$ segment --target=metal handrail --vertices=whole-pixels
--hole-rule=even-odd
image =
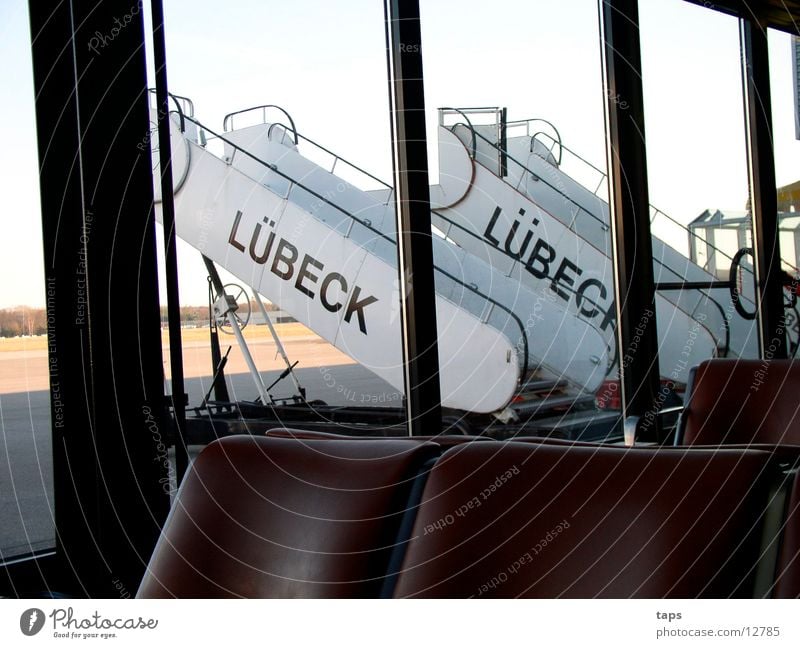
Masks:
[[[544,131],[538,131],[531,136],[530,150],[533,152],[533,144],[538,135],[544,135],[550,138],[554,143],[550,149],[551,151],[556,142],[559,148],[559,152],[556,163],[557,165],[561,164],[564,149],[560,132],[554,124],[548,120],[541,118],[535,118],[530,121],[538,121],[548,125],[555,133],[557,137],[554,138]]]
[[[598,222],[603,226],[606,226],[604,222],[575,200],[553,185],[545,179],[535,174],[526,166],[509,154],[507,154],[508,158],[518,165],[525,171],[537,177],[549,187],[555,191],[566,200]],[[716,301],[710,293],[702,292],[719,309],[723,316],[723,324],[726,334],[726,340],[725,344],[726,354],[729,349],[730,336],[729,321],[725,314],[724,310]],[[659,259],[653,258],[654,262],[668,271],[680,278],[678,273]],[[496,147],[491,141],[484,137],[480,133],[476,133],[477,137]],[[562,147],[567,150],[572,153],[567,147]],[[600,308],[600,306],[595,304],[596,308]],[[504,180],[510,187],[510,183]],[[587,162],[591,167],[591,163]]]
[[[558,139],[556,139],[544,131],[540,131],[537,133],[549,138],[560,145],[562,149],[566,151],[604,177],[607,177],[606,172],[593,164],[569,147],[564,144],[563,143],[560,138],[560,133]]]
[[[324,152],[353,169],[365,176],[389,189],[394,188],[383,180],[372,174],[348,160],[330,150],[317,142],[296,131],[297,138],[308,143]],[[270,130],[276,126],[287,128],[285,125],[279,122],[276,122],[270,125]],[[328,173],[333,173],[333,168]]]
[[[192,101],[185,97],[171,93],[167,94],[175,103],[180,122],[180,131],[185,133],[185,120],[184,118],[185,114],[182,106],[179,100],[187,102],[187,106],[189,107],[191,115],[189,116],[193,116],[194,108]],[[156,93],[156,88],[149,88],[148,93],[155,95]]]
[[[547,136],[559,145],[558,154],[556,159],[554,155],[556,166],[560,166],[562,162],[563,152],[563,147],[560,142],[560,133],[558,140],[549,136],[549,134],[544,131],[536,131],[531,139],[529,150],[533,154],[535,148],[534,143],[536,142],[539,135]],[[547,149],[552,156],[555,143]]]
[[[196,120],[187,116],[187,119],[234,149],[234,151],[239,151],[258,163],[266,167],[289,182],[289,187],[284,198],[288,199],[292,186],[296,186],[358,223],[380,237],[396,246],[398,242],[372,226],[370,222],[359,218],[342,207],[334,203],[329,199],[290,177],[278,169],[276,165],[270,164],[262,160],[245,149],[235,144],[228,139],[208,128]],[[433,269],[458,284],[467,290],[479,296],[489,303],[507,313],[515,322],[520,330],[524,351],[522,376],[528,375],[528,360],[529,348],[526,331],[519,317],[507,307],[481,292],[475,285],[468,284],[434,264]]]
[[[721,255],[728,261],[732,261],[732,256],[717,247],[682,223],[654,205],[650,204],[649,207],[654,213],[650,219],[652,223],[656,216],[660,215],[686,232],[686,235],[694,238],[708,246],[712,251]],[[578,160],[599,174],[601,179],[597,187],[593,192],[596,195],[602,185],[603,181],[607,179],[607,173],[590,162],[572,149],[563,144],[560,140],[556,140],[551,136],[545,132],[541,132],[541,134],[559,144],[562,149],[568,152]],[[787,260],[782,259],[783,262],[791,265]],[[742,268],[748,272],[751,271],[746,268]]]
[[[590,216],[593,220],[597,221],[604,228],[608,228],[607,224],[582,205],[546,180],[546,179],[536,174],[525,165],[509,154],[508,158],[518,165],[525,171],[536,177],[573,205]],[[689,234],[708,244],[714,252],[718,252],[728,259],[733,259],[725,253],[692,232],[684,225],[653,205],[649,205],[656,215],[660,214],[672,222],[680,227]],[[569,152],[583,162],[601,174],[604,178],[608,177],[605,173],[581,157],[566,146],[562,145],[563,149]],[[654,259],[655,262],[671,271],[673,270],[658,259]],[[475,134],[489,144],[493,144],[487,138],[483,137],[480,133]],[[546,133],[540,133],[549,137]],[[655,219],[653,215],[651,222]]]
[[[440,125],[444,126],[443,122],[444,112],[442,111],[449,111],[461,115],[466,120],[466,124],[471,132],[471,152],[470,156],[474,161],[476,158],[476,132],[472,124],[465,111],[466,110],[472,112],[488,110],[493,108],[483,108],[461,109],[449,107],[439,107]],[[452,133],[452,129],[459,124],[455,124],[450,129]]]
[[[549,187],[555,191],[567,201],[571,203],[580,210],[587,214],[591,218],[599,223],[602,227],[607,229],[607,225],[604,221],[574,199],[552,184],[545,179],[531,171],[527,166],[515,158],[510,154],[507,153],[507,158],[538,179],[543,182]],[[475,133],[476,136],[496,148],[498,146],[479,133]],[[511,184],[504,180],[510,186]]]
[[[194,104],[190,98],[172,93],[169,93],[173,98],[180,101],[184,103],[188,110],[184,110],[182,111],[190,117],[194,117]]]
[[[289,113],[285,109],[280,106],[272,104],[265,104],[244,109],[227,114],[223,119],[223,132],[228,132],[232,129],[234,116],[257,110],[262,110],[262,123],[266,123],[266,109],[273,108],[283,113],[291,124],[291,128],[294,134],[294,144],[298,144],[297,132],[294,121]],[[210,133],[214,132],[206,128]]]

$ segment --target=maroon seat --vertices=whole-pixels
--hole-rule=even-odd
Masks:
[[[775,587],[772,595],[777,598],[800,598],[800,472],[794,476],[794,482],[791,494],[786,508],[784,530],[777,566]]]
[[[440,450],[434,445],[408,441],[311,440],[299,441],[235,435],[207,445],[188,471],[138,592],[138,597],[353,597],[378,595],[412,486],[422,466]]]
[[[546,445],[555,445],[565,447],[585,447],[589,448],[606,447],[623,447],[621,443],[616,442],[610,443],[603,441],[590,441],[574,440],[551,437],[523,436],[516,436],[508,441],[524,443]]]
[[[686,445],[737,444],[800,444],[800,364],[787,360],[747,360],[720,359],[704,361],[696,368],[687,395],[687,405],[681,417],[679,441]]]
[[[513,443],[503,444],[473,444],[448,450],[431,470],[422,495],[421,504],[393,592],[395,597],[720,597],[752,595],[755,567],[759,557],[761,522],[774,472],[770,454],[759,451],[585,447]]]
[[[443,448],[448,448],[453,446],[476,441],[495,441],[491,438],[483,436],[456,435],[441,434],[432,436],[417,436],[413,437],[403,436],[388,437],[380,436],[364,436],[350,435],[319,431],[290,428],[272,428],[265,433],[267,437],[296,439],[303,440],[317,439],[340,440],[365,440],[398,441],[422,443],[432,442]]]

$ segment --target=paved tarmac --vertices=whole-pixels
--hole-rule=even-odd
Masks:
[[[51,439],[46,351],[25,351],[0,353],[0,560],[54,545]],[[296,372],[309,400],[320,399],[332,405],[400,405],[400,396],[395,389],[317,337],[287,339],[287,350],[292,360],[301,360]],[[206,344],[190,344],[183,350],[187,377],[186,384],[190,405],[198,405],[211,384],[210,355]],[[251,375],[243,372],[247,366],[236,349],[232,354],[228,369],[228,388],[232,399],[254,400],[258,394]],[[250,345],[267,386],[277,378],[284,366],[271,341],[263,340]],[[274,397],[291,395],[295,390],[291,378],[285,378],[273,391]],[[168,360],[164,367],[169,370]]]

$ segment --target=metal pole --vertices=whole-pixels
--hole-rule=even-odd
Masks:
[[[186,404],[182,350],[182,340],[180,318],[180,299],[179,294],[172,170],[169,107],[164,29],[163,5],[161,0],[151,0],[157,106],[161,194],[162,222],[164,234],[166,284],[170,355],[171,387],[171,401],[177,432],[175,447],[176,476],[179,485],[188,467],[188,450],[186,444]]]
[[[290,361],[283,345],[261,299],[259,294],[255,289],[251,287],[254,296],[272,336],[277,348],[278,353],[282,358],[298,391],[302,397],[305,393],[292,369],[292,365]]]
[[[441,426],[441,402],[436,317],[436,302],[431,234],[431,225],[421,37],[418,0],[385,0],[386,45],[392,134],[399,273],[408,435],[414,436],[439,433]]]
[[[620,351],[620,375],[624,416],[636,415],[644,419],[641,428],[648,437],[657,437],[659,401],[656,396],[660,388],[652,245],[650,227],[639,26],[637,0],[599,0],[604,76],[610,218],[615,277],[617,324],[617,341]]]
[[[756,302],[759,314],[759,341],[762,358],[786,358],[786,341],[777,208],[777,193],[773,152],[768,43],[766,29],[748,19],[740,19],[740,38],[742,53],[742,70],[747,142],[748,171],[750,186],[756,290]]]
[[[246,363],[252,376],[263,405],[267,405],[270,401],[268,393],[241,331],[239,324],[235,316],[235,312],[231,309],[226,316],[235,336]],[[222,295],[226,294],[223,291]]]
[[[114,597],[121,591],[135,592],[169,509],[168,468],[161,417],[164,389],[161,335],[159,327],[155,226],[152,218],[153,178],[151,161],[139,146],[149,131],[143,16],[133,13],[106,49],[98,38],[120,14],[116,3],[30,1],[28,6],[38,142],[44,272],[48,321],[48,373],[50,385],[56,560],[43,590],[58,590],[70,596]]]
[[[270,401],[267,390],[242,334],[233,310],[226,310],[225,317],[227,318],[250,372],[263,405],[267,405]],[[203,260],[209,274],[217,299],[226,295],[224,287],[214,264],[208,257],[203,256]]]

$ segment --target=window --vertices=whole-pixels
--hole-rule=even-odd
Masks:
[[[0,299],[0,505],[0,561],[54,546],[52,454],[48,349],[46,334],[48,323],[46,312],[47,286],[43,260],[37,148],[29,25],[27,3],[16,0],[2,7],[0,54],[6,63],[0,71],[0,81],[5,87],[1,128],[4,145],[0,154],[0,174],[4,204],[0,222],[5,233],[0,239],[0,271],[4,279]],[[58,380],[53,382],[53,399],[58,397]]]
[[[740,307],[747,312],[754,312],[754,286],[751,255],[740,255],[741,262],[731,270],[732,259],[748,245],[750,221],[738,18],[676,0],[641,3],[640,18],[649,187],[656,284],[666,286],[657,293],[660,371],[662,378],[662,397],[674,405],[681,396],[691,367],[710,357],[758,357],[758,342],[755,321],[741,317],[725,284],[709,288],[709,282],[727,282],[732,274],[741,296]]]

